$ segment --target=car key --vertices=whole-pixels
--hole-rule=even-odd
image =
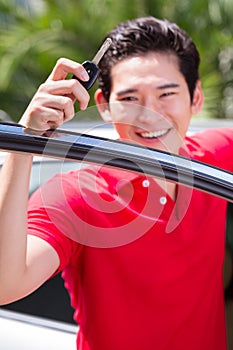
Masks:
[[[83,81],[79,79],[74,75],[73,78],[77,79],[86,90],[88,90],[92,87],[96,80],[97,79],[99,70],[97,65],[105,53],[108,49],[112,42],[113,41],[109,38],[107,38],[102,45],[95,56],[92,61],[86,61],[82,63],[82,65],[85,69],[90,77],[88,81]]]

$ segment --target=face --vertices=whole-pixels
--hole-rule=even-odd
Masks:
[[[145,56],[140,56],[128,58],[116,64],[112,69],[111,75],[112,85],[109,102],[105,107],[99,105],[99,109],[104,119],[106,119],[104,113],[109,113],[112,121],[122,140],[136,143],[161,150],[177,153],[186,134],[192,114],[198,113],[202,105],[202,93],[199,82],[196,88],[194,95],[193,103],[191,103],[188,87],[185,80],[178,67],[178,63],[175,56],[167,54],[150,53]],[[98,92],[96,100],[98,105],[102,99],[98,97]]]

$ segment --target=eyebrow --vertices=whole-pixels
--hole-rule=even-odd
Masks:
[[[119,97],[126,94],[133,93],[138,91],[139,90],[135,88],[133,89],[126,89],[118,92],[115,94]]]
[[[166,84],[160,85],[155,88],[158,90],[162,90],[170,88],[178,88],[180,85],[176,83],[170,83]],[[115,94],[119,97],[126,94],[138,92],[139,89],[135,88],[129,88],[131,89],[126,89],[118,92]]]
[[[156,89],[161,90],[171,88],[176,88],[180,86],[179,84],[175,83],[167,83],[169,84],[164,84],[156,87]]]

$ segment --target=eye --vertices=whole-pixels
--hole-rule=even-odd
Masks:
[[[137,98],[133,96],[125,96],[127,97],[123,97],[119,100],[128,102],[137,101]]]
[[[160,95],[160,98],[168,97],[177,94],[173,91],[168,91],[170,92],[164,92],[164,93]]]

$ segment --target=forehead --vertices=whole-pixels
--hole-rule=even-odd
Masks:
[[[127,82],[128,84],[133,83],[137,81],[146,82],[150,83],[150,80],[159,80],[172,81],[184,79],[181,73],[179,68],[178,59],[174,54],[170,53],[158,53],[151,52],[143,55],[138,55],[126,58],[119,62],[112,68],[111,75],[112,85],[119,84]]]

